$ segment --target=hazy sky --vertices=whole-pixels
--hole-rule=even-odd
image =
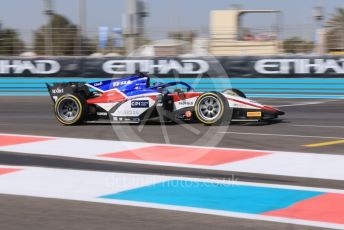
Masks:
[[[202,28],[206,31],[209,24],[209,11],[219,9],[226,9],[235,4],[239,4],[244,9],[274,9],[283,11],[283,23],[286,30],[290,29],[294,32],[284,32],[288,34],[299,34],[305,38],[310,34],[313,25],[312,12],[313,7],[322,1],[327,16],[333,12],[336,7],[344,7],[344,0],[240,0],[146,0],[150,14],[146,21],[152,34],[159,34],[177,28],[193,29],[198,30]],[[46,19],[42,14],[43,6],[43,0],[0,0],[0,20],[4,27],[10,27],[18,30],[25,37],[45,23]],[[87,29],[90,31],[97,31],[98,26],[120,27],[122,15],[125,9],[126,0],[86,0],[87,6]],[[55,11],[66,16],[74,23],[78,23],[78,0],[55,0],[54,5]],[[253,21],[259,26],[265,26],[268,20],[261,18]],[[309,27],[307,31],[301,24],[308,24]]]

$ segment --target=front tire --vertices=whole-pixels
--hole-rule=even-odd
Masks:
[[[195,103],[195,114],[198,120],[202,123],[206,125],[216,125],[221,124],[226,120],[225,117],[226,105],[224,99],[218,93],[214,93],[213,92],[209,93],[205,93],[203,94],[199,97],[198,98]]]
[[[77,94],[68,94],[61,96],[56,102],[54,107],[55,117],[56,117],[58,121],[64,125],[74,125],[79,124],[83,122],[87,113],[87,105],[85,99],[81,96]]]

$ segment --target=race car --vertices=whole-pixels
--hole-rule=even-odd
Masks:
[[[64,125],[74,125],[84,123],[140,123],[152,119],[157,119],[161,122],[167,122],[196,121],[208,125],[228,124],[232,121],[259,122],[274,119],[285,113],[273,107],[264,105],[252,100],[246,98],[245,94],[237,89],[230,88],[221,92],[197,92],[187,83],[180,81],[165,83],[156,82],[151,85],[151,78],[147,75],[143,73],[139,73],[132,76],[114,80],[107,80],[89,83],[81,82],[55,83],[47,85],[50,95],[54,103],[54,112],[58,121]]]

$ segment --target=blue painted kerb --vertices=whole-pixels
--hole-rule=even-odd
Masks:
[[[148,186],[103,196],[101,198],[141,202],[170,205],[226,211],[254,214],[257,214],[279,209],[286,208],[298,202],[323,194],[319,192],[288,189],[265,187],[237,185],[233,184],[222,184],[176,180],[168,181]]]

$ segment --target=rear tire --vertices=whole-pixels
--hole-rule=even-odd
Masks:
[[[225,124],[228,119],[226,118],[228,107],[227,109],[228,106],[223,96],[218,93],[212,92],[208,93],[204,93],[199,97],[198,98],[195,103],[195,114],[198,120],[202,123],[206,125],[214,125]]]
[[[82,123],[84,121],[87,114],[87,105],[86,101],[82,96],[78,94],[73,93],[71,94],[67,94],[60,97],[56,102],[54,108],[55,116],[59,122],[63,124],[64,125],[74,125]]]

